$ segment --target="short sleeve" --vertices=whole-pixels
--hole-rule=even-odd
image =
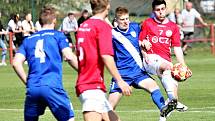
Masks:
[[[28,38],[24,39],[22,44],[20,46],[17,52],[18,53],[19,53],[25,56],[26,58],[26,50],[25,46],[26,48],[25,44],[27,40],[27,39]]]
[[[196,18],[199,18],[201,16],[199,12],[197,11],[195,10],[197,9],[193,9],[193,12]]]
[[[172,46],[175,47],[180,47],[180,35],[179,28],[180,27],[176,26],[175,25],[174,30],[172,37],[171,36],[172,42]]]
[[[68,39],[66,37],[63,33],[59,32],[58,35],[59,39],[58,37],[58,44],[60,48],[60,50],[62,50],[67,47],[69,47]]]
[[[147,33],[147,29],[146,22],[145,20],[141,26],[141,29],[139,37],[139,41],[140,39],[141,41],[146,38]]]
[[[105,22],[102,26],[98,26],[100,27],[98,33],[97,32],[98,38],[98,43],[99,47],[100,55],[113,55],[113,51],[112,38],[112,31],[111,33],[112,28],[107,24]]]

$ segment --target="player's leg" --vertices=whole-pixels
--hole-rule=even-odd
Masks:
[[[167,62],[163,61],[160,65],[160,66],[159,70],[161,75],[159,75],[162,84],[165,89],[169,99],[172,100],[172,99],[176,99],[178,98],[177,93],[177,89],[178,83],[172,78],[171,74],[171,70],[172,64],[169,62]]]
[[[162,116],[166,117],[171,111],[175,109],[176,105],[176,103],[171,102],[171,101],[166,104],[168,105],[165,105],[165,102],[160,90],[156,82],[146,74],[142,73],[142,76],[140,77],[135,78],[135,85],[133,84],[135,88],[136,83],[139,86],[137,87],[147,90],[151,95],[152,99],[155,104],[159,109],[161,113]]]
[[[120,88],[118,86],[115,80],[116,79],[112,79],[111,86],[110,85],[110,90],[109,94],[110,92],[108,99],[108,100],[115,111],[115,109],[120,100],[122,96],[122,92]]]
[[[157,107],[161,110],[165,105],[165,101],[162,95],[158,85],[157,84],[153,79],[149,77],[149,75],[145,72],[140,72],[142,73],[138,75],[133,79],[135,80],[133,84],[134,87],[136,87],[136,85],[140,88],[145,90],[150,93],[153,101]]]
[[[162,72],[161,76],[160,77],[161,82],[163,86],[164,87],[168,97],[168,100],[178,99],[178,82],[172,78],[171,72],[171,68],[172,64],[167,62],[163,62],[160,66],[160,72]],[[179,102],[178,103],[176,109],[177,110],[183,112],[181,111],[185,111],[189,108],[187,106]]]
[[[112,106],[111,106],[106,97],[105,93],[101,90],[96,89],[94,90],[88,90],[83,92],[79,97],[80,100],[82,104],[82,109],[85,121],[101,121],[103,119],[105,121],[109,121],[112,117],[109,116],[108,113],[109,112],[113,110]]]
[[[96,112],[92,111],[85,111],[84,113],[83,111],[84,121],[101,121],[102,120],[102,116],[101,113]]]
[[[27,90],[25,102],[24,115],[24,120],[27,121],[38,121],[39,119],[39,115],[45,114],[44,113],[46,106],[46,104],[39,99],[41,99],[40,96],[40,88],[38,87],[29,87],[31,88],[27,88]]]
[[[71,103],[67,94],[63,89],[53,88],[46,86],[42,86],[44,87],[40,90],[45,93],[43,93],[43,99],[44,97],[46,101],[48,105],[48,106],[50,109],[55,118],[59,121],[74,121],[74,113],[72,103]]]

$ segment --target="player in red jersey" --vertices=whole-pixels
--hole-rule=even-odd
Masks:
[[[122,90],[124,95],[131,95],[131,87],[126,83],[122,79],[117,70],[113,57],[112,39],[111,26],[104,21],[108,14],[110,7],[109,0],[90,0],[91,7],[94,15],[83,23],[81,25],[77,32],[76,39],[77,37],[77,52],[79,65],[78,75],[78,79],[76,85],[76,92],[82,104],[82,108],[85,121],[101,121],[103,116],[107,120],[118,120],[113,118],[117,115],[109,115],[114,114],[112,110],[113,110],[106,97],[105,92],[106,94],[106,89],[104,81],[104,66],[106,66],[112,76],[116,79],[118,84]]]
[[[144,58],[145,58],[144,63],[145,67],[149,73],[153,74],[158,75],[167,93],[169,100],[176,99],[178,99],[178,93],[177,95],[178,87],[178,83],[172,78],[171,73],[171,69],[173,65],[171,61],[171,47],[173,47],[177,60],[180,63],[185,64],[183,53],[180,44],[180,35],[178,26],[174,23],[169,20],[166,16],[166,2],[163,0],[154,0],[152,4],[153,12],[155,16],[156,17],[146,19],[143,23],[141,32],[139,38],[141,41],[141,45],[143,50]],[[184,105],[179,102],[178,102],[176,107],[175,108],[180,111],[183,111],[187,110],[187,106]],[[166,120],[165,116],[160,119]]]

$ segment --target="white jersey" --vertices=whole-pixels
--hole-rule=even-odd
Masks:
[[[183,31],[188,32],[194,32],[194,30],[195,18],[199,18],[200,16],[200,14],[196,11],[197,10],[193,8],[189,11],[185,10],[187,9],[182,10],[182,14],[181,12],[183,21],[185,27],[183,27]]]

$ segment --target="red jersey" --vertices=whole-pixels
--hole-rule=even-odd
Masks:
[[[147,18],[142,25],[140,34],[139,39],[141,40],[145,39],[149,41],[152,45],[151,49],[146,53],[151,54],[156,54],[167,60],[171,62],[171,47],[180,47],[180,35],[178,26],[174,23],[170,21],[167,19],[166,18],[165,23],[161,23],[155,19],[153,18]]]
[[[83,91],[93,89],[100,89],[105,92],[106,92],[106,88],[104,82],[103,73],[104,75],[104,64],[101,56],[104,55],[109,55],[113,56],[112,39],[112,34],[111,32],[112,28],[104,21],[100,19],[93,17],[83,22],[85,23],[82,23],[77,32],[76,39],[77,37],[77,41],[76,43],[77,47],[78,65],[79,69],[78,70],[78,77],[76,85],[76,93],[78,97]]]

